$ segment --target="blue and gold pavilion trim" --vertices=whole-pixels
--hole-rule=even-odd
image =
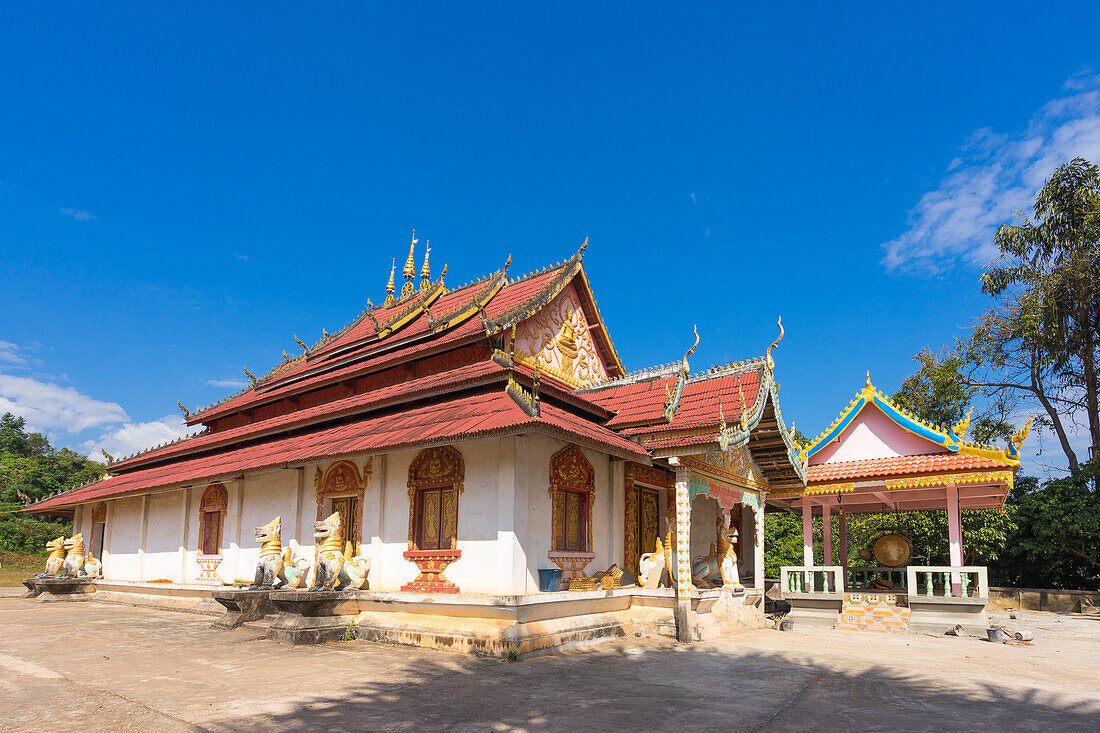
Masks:
[[[907,410],[896,405],[872,384],[868,371],[865,386],[826,430],[800,453],[808,460],[840,436],[867,405],[875,406],[894,423],[905,430],[942,447],[947,451],[1019,465],[1019,449],[1029,432],[1033,417],[1012,437],[1008,445],[1004,448],[963,440],[970,421],[973,409],[961,420],[949,429],[932,425],[921,420]]]

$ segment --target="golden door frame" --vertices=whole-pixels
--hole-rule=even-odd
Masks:
[[[362,516],[365,486],[373,471],[373,459],[368,457],[361,474],[354,462],[347,460],[336,461],[325,472],[318,466],[315,473],[315,485],[318,522],[324,519],[324,499],[356,498],[355,514],[352,520],[352,526],[343,528],[344,540],[353,542],[353,550],[357,553],[361,538]]]
[[[639,509],[637,498],[636,484],[642,484],[648,487],[667,490],[674,487],[674,475],[656,467],[627,462],[624,471],[624,566],[632,571],[636,571],[640,555],[638,531]],[[658,536],[660,531],[658,518]]]
[[[422,449],[410,464],[408,476],[409,523],[408,548],[410,552],[419,550],[416,543],[417,521],[417,495],[420,489],[431,488],[449,488],[453,493],[454,501],[450,507],[445,507],[447,514],[441,521],[444,527],[453,527],[450,550],[456,549],[457,541],[459,495],[464,492],[464,481],[465,467],[463,455],[455,448],[447,446]]]
[[[563,552],[554,548],[553,543],[559,527],[563,525],[565,518],[558,513],[555,494],[560,491],[571,491],[584,493],[586,505],[584,519],[586,526],[585,553],[593,553],[593,509],[595,494],[595,470],[578,446],[570,445],[552,455],[549,464],[549,490],[551,509],[550,535],[551,539],[551,552]]]

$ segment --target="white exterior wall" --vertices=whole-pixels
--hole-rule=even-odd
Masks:
[[[551,505],[548,491],[550,456],[570,444],[542,434],[493,438],[454,445],[465,462],[464,490],[458,498],[458,546],[463,555],[444,572],[465,593],[509,594],[537,591],[538,569],[556,567],[549,557],[551,537]],[[104,573],[107,580],[193,582],[198,578],[199,504],[207,483],[142,497],[109,500],[104,547]],[[252,580],[259,551],[253,530],[281,515],[283,547],[298,542],[298,556],[314,560],[313,529],[317,508],[313,475],[332,464],[328,462],[222,482],[229,496],[223,525],[219,574],[223,581]],[[408,470],[417,449],[373,456],[373,471],[364,488],[361,535],[363,545],[372,560],[368,581],[370,590],[396,591],[418,575],[415,564],[405,559],[409,527]],[[606,455],[583,448],[595,471],[592,537],[595,557],[586,570],[590,574],[621,561],[623,537],[623,466]],[[74,520],[88,539],[92,504],[80,509]],[[366,455],[352,458],[362,470]]]
[[[168,580],[174,582],[182,582],[180,552],[182,547],[181,520],[183,508],[184,492],[177,491],[168,493],[154,494],[146,497],[147,505],[143,570],[141,580]]]
[[[104,577],[109,580],[140,581],[141,564],[140,553],[142,535],[143,497],[118,499],[108,502],[107,533],[105,545]]]
[[[691,506],[690,529],[690,555],[692,559],[709,555],[711,550],[711,546],[716,544],[717,530],[717,520],[722,511],[717,501],[708,495],[704,494],[697,494],[692,500]]]
[[[276,472],[249,476],[242,481],[243,497],[241,516],[239,547],[232,573],[234,579],[254,580],[260,547],[255,538],[255,527],[266,525],[278,515],[282,520],[282,530],[281,539],[284,547],[289,546],[292,539],[302,541],[296,536],[295,505],[297,489],[297,472],[293,470],[283,470]],[[220,570],[223,578],[230,574],[224,561]],[[308,540],[311,549],[313,544],[311,531]],[[231,493],[230,500],[231,506],[233,498]]]

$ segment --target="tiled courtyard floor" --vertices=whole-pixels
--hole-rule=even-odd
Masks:
[[[222,631],[209,628],[210,617],[88,602],[41,604],[6,594],[0,598],[0,690],[5,703],[0,726],[5,730],[157,731],[230,730],[412,730],[419,731],[772,730],[887,731],[930,730],[1100,731],[1100,619],[1034,613],[1015,623],[1036,630],[1032,647],[995,646],[978,640],[834,631],[752,631],[721,641],[682,646],[663,639],[630,639],[580,651],[514,663],[356,642],[293,648],[280,646],[249,630]]]

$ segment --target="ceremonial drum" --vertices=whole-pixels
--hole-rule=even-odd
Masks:
[[[873,547],[873,553],[876,560],[884,567],[899,567],[905,565],[911,557],[911,546],[907,538],[902,535],[891,533],[883,536],[876,540]]]

